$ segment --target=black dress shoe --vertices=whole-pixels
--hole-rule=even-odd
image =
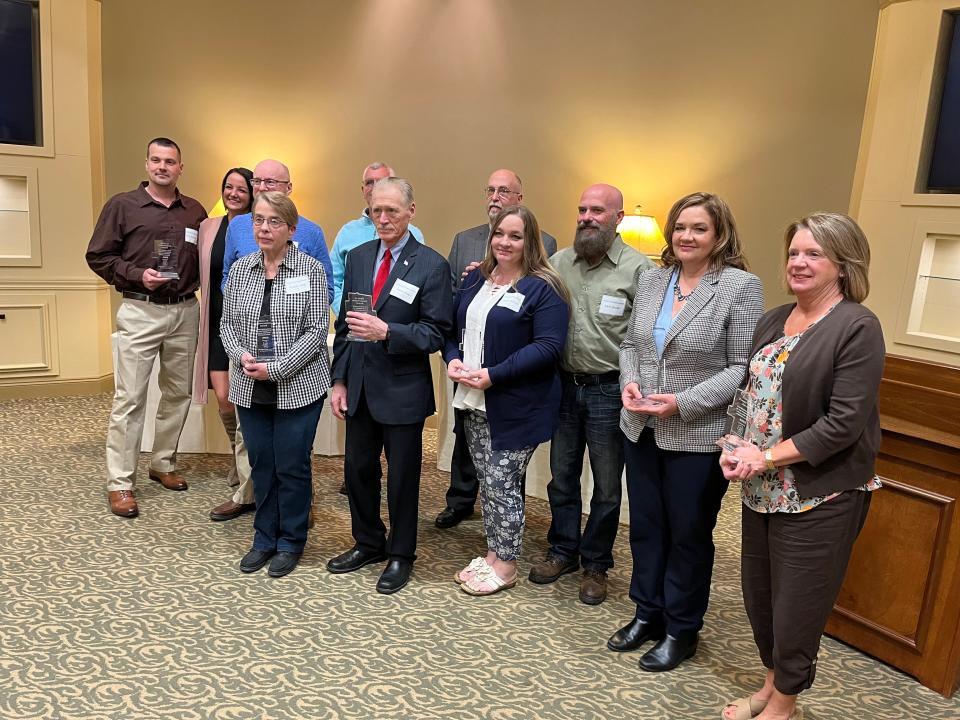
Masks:
[[[617,652],[626,652],[635,650],[647,641],[654,640],[660,640],[664,637],[665,631],[662,624],[634,618],[631,622],[618,630],[607,640],[607,647],[611,650]]]
[[[396,592],[402,588],[408,583],[412,567],[411,563],[407,561],[394,559],[389,561],[386,567],[378,579],[376,586],[376,592],[383,594],[391,594]]]
[[[473,508],[458,510],[448,506],[438,514],[435,520],[435,524],[438,528],[445,529],[453,527],[474,514]]]
[[[340,494],[345,496],[349,494],[348,493],[345,481],[343,481],[338,491],[339,493]]]
[[[693,634],[677,637],[667,635],[650,650],[640,658],[639,665],[641,669],[652,672],[660,672],[672,670],[685,660],[691,658],[696,652],[698,644],[698,635]]]
[[[301,555],[300,553],[283,552],[278,552],[271,561],[268,570],[268,576],[275,578],[281,577],[287,575],[296,567],[299,562]]]
[[[255,572],[262,568],[275,553],[275,551],[267,551],[252,549],[240,560],[240,572],[249,573]]]
[[[352,572],[357,570],[369,564],[382,561],[386,559],[386,555],[384,551],[374,552],[367,552],[355,546],[353,548],[329,560],[326,566],[329,572],[337,574]]]

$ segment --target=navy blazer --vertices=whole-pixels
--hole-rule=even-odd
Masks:
[[[562,297],[542,278],[527,276],[518,281],[515,291],[525,295],[520,310],[516,312],[499,305],[492,308],[487,317],[484,335],[484,356],[483,367],[487,369],[492,385],[485,390],[485,403],[493,450],[509,450],[538,445],[551,438],[557,425],[561,395],[559,364],[566,341],[570,309]],[[486,282],[477,268],[469,274],[456,294],[454,330],[447,340],[444,356],[446,362],[464,358],[459,346],[468,306]]]
[[[383,424],[410,424],[420,422],[436,411],[429,355],[442,349],[445,337],[451,332],[452,298],[449,267],[445,259],[432,249],[408,238],[374,307],[377,316],[389,325],[389,340],[378,342],[348,342],[345,306],[349,292],[359,292],[372,295],[374,266],[380,243],[378,239],[361,244],[348,253],[342,292],[342,304],[335,323],[334,354],[331,373],[333,382],[344,382],[347,388],[348,416],[355,413],[362,390],[373,420]],[[408,303],[390,293],[398,278],[419,288],[412,302]]]

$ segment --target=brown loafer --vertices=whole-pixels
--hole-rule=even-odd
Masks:
[[[138,506],[133,492],[130,490],[121,490],[119,491],[108,491],[108,499],[111,512],[117,516],[130,518],[138,516],[139,511]]]
[[[148,476],[153,480],[161,483],[163,487],[169,490],[181,491],[187,489],[188,485],[184,478],[175,472],[168,473],[156,471],[151,469]]]
[[[592,569],[585,569],[580,583],[579,596],[580,601],[589,605],[597,605],[602,603],[607,597],[607,575],[605,571]]]
[[[212,521],[226,521],[231,520],[255,509],[256,505],[252,503],[248,504],[239,503],[229,500],[217,506],[210,511],[209,516]]]

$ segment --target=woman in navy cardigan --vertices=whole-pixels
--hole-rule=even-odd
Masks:
[[[535,216],[524,205],[505,208],[492,225],[485,260],[463,282],[455,301],[454,336],[448,339],[444,354],[450,378],[456,383],[453,405],[462,411],[468,447],[477,470],[488,551],[485,557],[477,557],[456,575],[456,581],[467,594],[487,595],[515,586],[524,524],[524,504],[520,483],[536,446],[551,437],[557,424],[561,392],[557,367],[565,345],[569,312],[567,289],[548,263]]]

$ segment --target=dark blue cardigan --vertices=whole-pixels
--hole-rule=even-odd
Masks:
[[[527,276],[517,283],[516,291],[525,295],[520,310],[516,312],[497,304],[488,314],[484,334],[484,366],[487,370],[492,384],[484,393],[493,450],[508,450],[537,445],[551,438],[557,424],[561,395],[559,364],[566,341],[569,317],[569,306],[543,279]],[[483,286],[485,280],[478,269],[470,273],[455,296],[453,335],[448,337],[444,353],[445,362],[464,358],[459,346],[468,306]]]

